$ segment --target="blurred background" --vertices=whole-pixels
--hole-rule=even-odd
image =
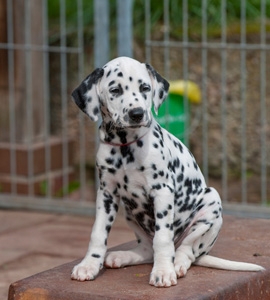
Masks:
[[[95,177],[95,155],[98,144],[97,126],[79,111],[71,99],[71,92],[94,68],[101,67],[109,60],[123,55],[132,57],[142,62],[147,62],[172,83],[172,89],[157,118],[169,130],[184,142],[194,154],[209,184],[219,191],[223,200],[225,212],[239,215],[270,218],[270,127],[269,120],[270,110],[270,67],[270,0],[166,0],[162,1],[138,0],[0,0],[0,97],[1,101],[0,120],[0,208],[16,208],[77,214],[94,214],[96,186]]]

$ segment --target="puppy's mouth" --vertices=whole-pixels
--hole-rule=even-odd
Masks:
[[[152,120],[150,119],[147,120],[139,123],[127,122],[121,122],[119,119],[115,124],[115,128],[120,129],[130,128],[133,129],[144,127],[149,128],[152,122]]]

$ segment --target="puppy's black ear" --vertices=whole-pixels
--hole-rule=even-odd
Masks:
[[[153,102],[156,115],[157,114],[159,108],[166,98],[168,94],[169,86],[169,82],[158,73],[150,64],[147,63],[145,64],[152,81],[153,95]]]
[[[99,79],[103,76],[104,72],[104,69],[100,68],[96,68],[91,74],[87,76],[77,88],[72,92],[72,96],[75,102],[80,109],[89,116],[92,121],[97,121],[98,119],[98,115],[100,111],[100,107],[98,91],[98,85]]]

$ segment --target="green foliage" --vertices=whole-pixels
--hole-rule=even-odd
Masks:
[[[65,16],[67,25],[69,28],[76,27],[77,25],[78,18],[77,14],[78,8],[77,6],[78,4],[76,0],[66,0],[62,2],[65,4]],[[48,13],[50,22],[56,23],[60,24],[60,17],[61,11],[60,13],[61,1],[59,0],[48,0]],[[92,24],[93,20],[93,0],[89,0],[85,1],[82,1],[83,15],[83,24],[85,25]]]
[[[68,186],[66,188],[64,187],[59,190],[56,194],[56,197],[62,197],[66,194],[70,194],[75,191],[79,189],[80,187],[80,183],[81,182],[73,180],[75,181],[73,181],[69,182]]]
[[[70,194],[75,191],[79,189],[80,187],[80,182],[75,180],[70,182],[66,188],[62,187],[61,189],[56,192],[54,196],[58,197],[62,197],[66,194]],[[47,195],[48,189],[49,188],[48,183],[45,179],[42,183],[41,181],[39,188],[40,188],[40,195],[44,196]]]
[[[189,35],[201,35],[201,29],[203,14],[203,0],[171,0],[169,3],[169,12],[170,32],[171,36],[181,37],[183,29],[183,9],[184,11],[183,3],[186,3],[186,7],[188,19]],[[240,23],[241,16],[244,14],[247,21],[247,33],[248,31],[248,25],[258,32],[260,28],[256,26],[249,25],[257,22],[261,17],[261,0],[245,0],[245,7],[242,0],[226,0],[226,17],[227,27],[235,26]],[[221,30],[222,14],[222,0],[208,0],[206,10],[208,35],[213,35],[220,34]],[[145,0],[133,0],[134,5],[133,14],[134,34],[136,38],[143,39],[145,27]],[[151,13],[150,16],[152,30],[158,32],[163,23],[164,19],[164,1],[160,0],[150,0]],[[64,0],[65,6],[65,13],[67,29],[68,34],[76,32],[78,20],[77,9],[77,1],[73,0]],[[86,33],[93,35],[94,9],[94,0],[82,0],[83,14],[83,23]],[[60,0],[48,0],[48,7],[50,30],[52,34],[60,27]],[[110,30],[112,35],[115,35],[116,27],[116,16],[117,0],[109,0],[110,10]],[[270,0],[265,0],[266,6],[266,17],[270,19]],[[243,11],[243,7],[246,9]]]

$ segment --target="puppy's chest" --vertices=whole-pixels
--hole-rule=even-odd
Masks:
[[[153,200],[151,196],[152,185],[154,180],[151,175],[153,171],[150,165],[145,160],[145,158],[139,158],[134,156],[134,161],[132,155],[136,155],[136,152],[131,149],[126,149],[127,152],[123,155],[120,153],[115,153],[104,159],[102,165],[98,165],[100,173],[100,185],[102,189],[106,190],[115,197],[122,201],[126,210],[130,214],[135,215],[143,211],[145,214],[153,216]]]
[[[133,220],[149,235],[152,236],[155,230],[154,203],[154,198],[151,194],[151,190],[145,179],[143,175],[136,171],[134,171],[130,179],[128,175],[124,175],[124,180],[121,185],[121,183],[117,183],[114,192],[119,199],[125,207],[126,215],[128,219]]]

